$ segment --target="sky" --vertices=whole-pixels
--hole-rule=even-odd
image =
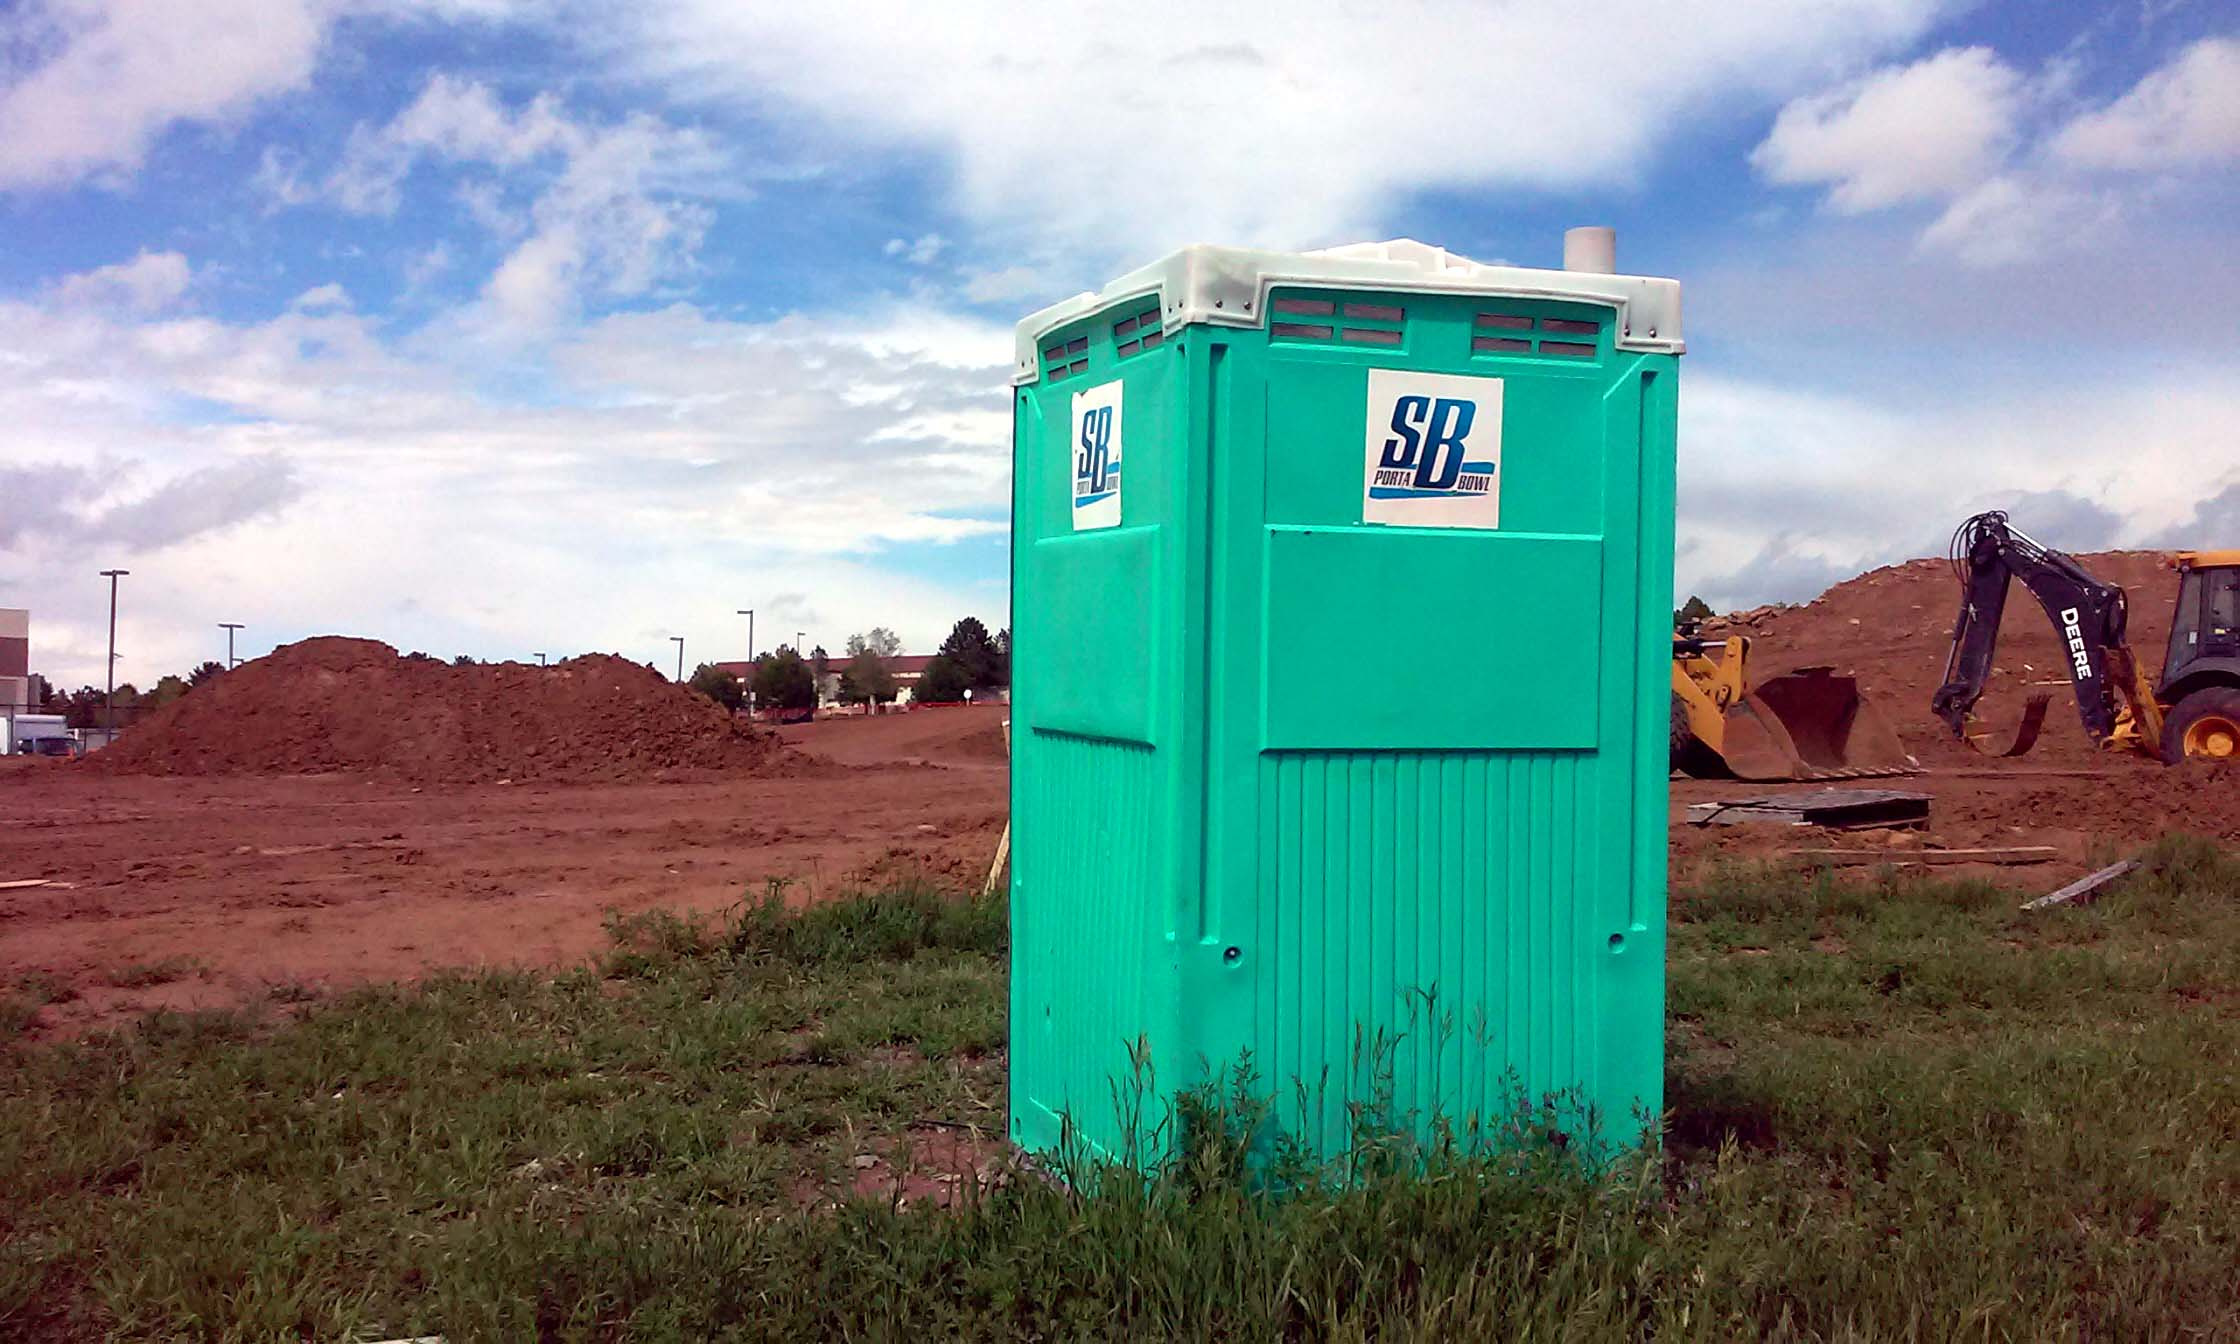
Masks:
[[[223,621],[240,622],[243,657],[313,633],[357,633],[433,654],[524,659],[603,649],[663,665],[744,656],[750,606],[759,643],[826,645],[880,624],[927,651],[962,614],[1007,625],[1008,367],[1015,319],[1192,241],[1300,249],[1409,236],[1485,261],[1559,266],[1564,227],[1615,225],[1621,270],[1682,280],[1690,351],[1682,360],[1678,587],[1724,608],[1804,598],[1873,564],[1939,552],[1961,517],[1994,505],[2060,548],[2240,543],[2240,14],[2205,0],[2104,4],[1827,0],[1807,6],[1628,0],[1490,3],[743,5],[727,0],[0,0],[0,605],[32,609],[34,668],[66,686],[101,682],[110,568],[122,568],[117,676],[141,684],[224,653]]]

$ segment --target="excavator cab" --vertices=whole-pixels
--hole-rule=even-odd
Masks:
[[[2168,651],[2157,698],[2167,707],[2162,747],[2165,758],[2240,756],[2240,551],[2180,553],[2172,560],[2181,577]]]

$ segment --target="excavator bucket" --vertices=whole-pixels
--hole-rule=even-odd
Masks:
[[[1734,778],[1751,781],[1842,779],[1907,774],[1918,772],[1920,764],[1905,751],[1894,729],[1860,688],[1855,678],[1836,675],[1827,667],[1814,667],[1768,679],[1727,712],[1719,755]]]

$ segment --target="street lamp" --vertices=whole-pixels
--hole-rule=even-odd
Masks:
[[[683,673],[684,647],[685,639],[681,636],[671,636],[671,641],[677,645],[677,679],[680,683],[684,680]]]
[[[539,667],[547,666],[547,654],[541,651],[534,654],[539,659]]]
[[[793,647],[797,655],[801,653],[805,636],[805,632],[797,632]]]
[[[115,638],[118,578],[129,575],[129,571],[115,569],[101,572],[101,576],[111,579],[107,676],[105,700],[108,736],[113,741],[115,730],[114,701],[114,682]]]
[[[746,702],[751,720],[755,710],[755,694],[753,683],[755,652],[755,609],[738,609],[736,613],[748,617],[749,633],[747,648]]]
[[[235,655],[235,633],[245,627],[240,623],[232,623],[219,623],[220,628],[227,630],[228,652],[226,666],[229,670],[238,664]]]

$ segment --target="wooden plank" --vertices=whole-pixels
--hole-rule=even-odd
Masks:
[[[2025,910],[2035,910],[2073,903],[2088,903],[2109,885],[2140,868],[2139,860],[2127,859],[2110,865],[2057,890],[2024,903],[2021,908]]]
[[[2056,861],[2060,856],[2059,849],[2043,846],[1966,849],[1885,849],[1863,850],[1809,849],[1784,851],[1782,856],[1830,866],[1852,866],[1870,864],[1913,864],[1936,866],[1970,863],[2010,865],[2024,865]]]
[[[51,881],[47,879],[25,879],[21,880],[0,881],[0,891],[39,888],[51,885]]]

